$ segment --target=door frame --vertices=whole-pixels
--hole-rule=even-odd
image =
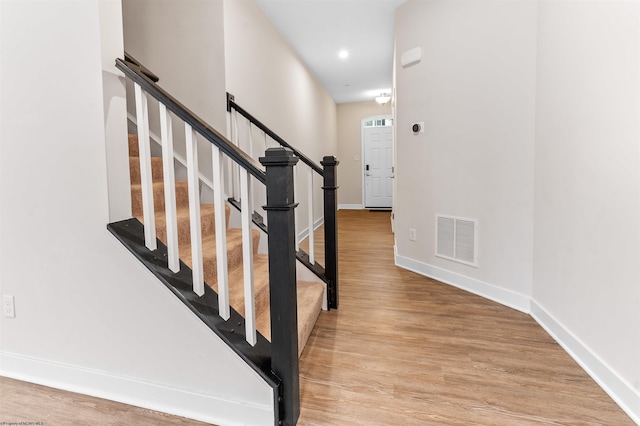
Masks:
[[[365,176],[365,167],[364,163],[365,153],[365,142],[364,135],[365,123],[372,120],[387,119],[392,119],[393,123],[392,127],[395,127],[395,121],[392,114],[382,114],[380,115],[372,116],[361,119],[361,124],[360,128],[361,132],[361,163],[361,185],[362,191],[361,195],[362,199],[362,209],[366,209],[366,202],[365,193],[366,189]],[[395,155],[395,134],[392,129],[392,155]],[[392,197],[393,198],[391,211],[393,209],[393,201],[395,201],[395,187],[394,189]],[[396,165],[395,164],[395,158],[393,158],[392,164]]]

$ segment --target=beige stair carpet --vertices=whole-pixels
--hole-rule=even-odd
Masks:
[[[244,280],[241,229],[228,228],[230,209],[229,205],[225,203],[228,276],[230,305],[244,317]],[[253,265],[256,321],[257,329],[266,339],[270,340],[269,288],[268,275],[268,255],[258,253],[260,231],[253,229]],[[298,326],[299,354],[301,354],[321,310],[324,286],[317,282],[297,281],[298,305]],[[214,211],[212,204],[201,204],[201,223],[204,273],[205,281],[213,290],[218,291]],[[180,259],[188,266],[192,266],[190,223],[187,182],[179,180],[175,182],[179,248]],[[153,190],[156,228],[157,238],[166,244],[166,219],[164,199],[163,167],[161,157],[152,157]],[[137,136],[129,134],[129,142],[132,214],[143,223],[141,186]]]

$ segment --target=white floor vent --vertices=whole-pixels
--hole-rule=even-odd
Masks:
[[[436,215],[436,256],[473,266],[477,266],[477,220],[473,219],[467,219],[450,216],[440,215]]]

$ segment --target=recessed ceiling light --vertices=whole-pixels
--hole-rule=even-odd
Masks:
[[[349,54],[349,52],[347,50],[343,49],[339,51],[338,55],[341,59],[345,59],[348,58]]]

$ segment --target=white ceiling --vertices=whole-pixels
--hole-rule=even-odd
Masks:
[[[258,4],[337,103],[359,102],[371,100],[382,92],[390,93],[392,82],[392,69],[395,9],[406,0],[256,0]],[[345,48],[351,55],[346,59],[339,59],[338,52]]]

